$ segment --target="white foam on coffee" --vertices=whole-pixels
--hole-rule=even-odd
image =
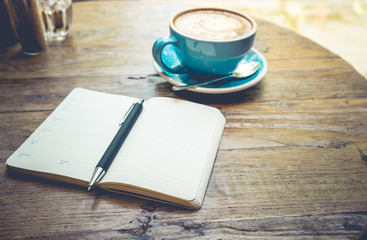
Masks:
[[[225,40],[237,38],[250,32],[252,27],[250,22],[245,18],[233,13],[223,11],[213,10],[199,10],[185,13],[179,16],[175,19],[174,24],[178,30],[188,35],[198,38],[206,39],[211,40]]]

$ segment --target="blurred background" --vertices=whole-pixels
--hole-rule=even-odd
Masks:
[[[347,61],[359,72],[367,79],[367,0],[235,0],[231,1],[232,6],[225,0],[206,0],[209,6],[229,8],[245,12],[252,16],[263,19],[292,30],[304,36],[325,47],[343,58]],[[201,5],[206,1],[188,0],[174,0],[177,2],[186,3],[190,2],[190,6],[195,5]],[[0,0],[0,23],[4,22],[4,18],[9,19],[5,16],[3,0]],[[3,24],[0,24],[0,32],[3,33],[10,30],[1,28]],[[173,1],[171,0],[160,0],[161,3]],[[72,0],[75,2],[84,0]],[[0,40],[4,37],[0,35]]]
[[[359,72],[367,79],[367,0],[275,0],[245,1],[243,5],[247,5],[242,10],[255,17],[261,18],[277,24],[281,26],[292,30],[310,39],[337,54],[354,66],[355,69]]]
[[[223,7],[245,12],[251,16],[266,20],[288,29],[292,30],[312,40],[340,56],[349,63],[360,73],[367,79],[367,0],[238,0],[231,1],[231,5],[224,0],[207,0],[209,5],[215,7]],[[182,2],[202,5],[203,1],[189,0],[174,0]],[[168,2],[173,0],[160,0],[163,2]]]

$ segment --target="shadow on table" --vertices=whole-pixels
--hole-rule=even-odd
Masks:
[[[157,84],[156,88],[165,88],[172,93],[180,98],[191,101],[203,104],[230,104],[246,102],[251,102],[255,101],[261,97],[262,93],[262,86],[261,82],[253,87],[240,91],[231,93],[221,94],[209,94],[196,92],[185,90],[176,92],[171,89],[172,85],[168,83],[165,82]]]

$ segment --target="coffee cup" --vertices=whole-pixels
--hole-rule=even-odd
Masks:
[[[186,10],[175,14],[171,19],[169,24],[170,32],[170,36],[157,39],[153,46],[152,52],[155,62],[164,70],[175,74],[190,72],[197,74],[223,75],[232,73],[244,58],[246,54],[252,47],[257,29],[257,24],[252,18],[242,13],[226,9],[212,8],[196,8]]]

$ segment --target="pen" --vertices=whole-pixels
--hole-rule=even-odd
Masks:
[[[140,114],[142,110],[144,99],[140,99],[139,101],[131,105],[131,106],[124,116],[120,124],[120,127],[118,131],[102,157],[98,163],[93,174],[89,183],[88,191],[92,189],[96,184],[96,183],[100,181],[106,173],[113,160],[117,154],[122,145]]]

